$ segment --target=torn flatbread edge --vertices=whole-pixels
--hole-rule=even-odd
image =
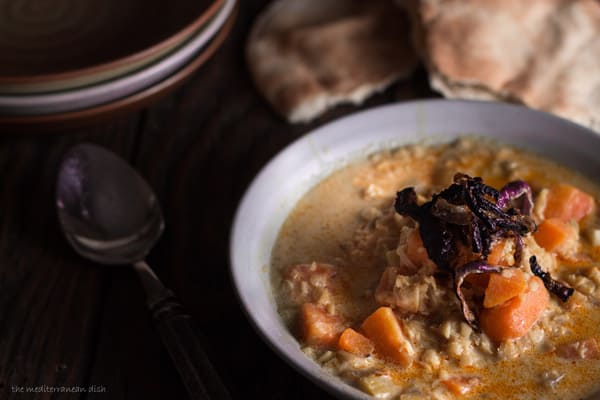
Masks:
[[[287,114],[288,121],[292,123],[307,123],[319,116],[331,108],[344,104],[349,104],[360,105],[368,98],[374,94],[382,92],[395,82],[411,75],[415,69],[404,74],[398,73],[390,76],[375,83],[371,82],[359,85],[354,89],[349,92],[342,94],[320,93],[316,95],[304,98],[297,103]]]
[[[413,56],[413,61],[402,70],[382,78],[377,82],[371,82],[360,84],[350,91],[342,94],[329,93],[325,91],[321,91],[308,96],[300,96],[296,99],[292,99],[288,104],[279,104],[264,87],[266,79],[260,78],[262,73],[253,61],[256,57],[254,45],[261,37],[269,24],[275,16],[285,5],[284,0],[279,0],[272,3],[258,18],[251,30],[246,45],[246,60],[255,84],[273,108],[286,118],[291,123],[307,123],[318,117],[328,110],[336,106],[347,104],[359,105],[372,95],[382,92],[394,83],[412,75],[419,65],[418,57]]]
[[[591,115],[584,116],[560,113],[552,110],[540,109],[526,103],[509,93],[498,93],[493,91],[488,87],[480,83],[464,82],[457,80],[452,80],[440,73],[435,68],[427,67],[429,74],[429,80],[431,88],[441,93],[448,98],[459,99],[509,102],[515,104],[523,105],[536,110],[543,111],[562,118],[579,124],[594,130],[600,133],[600,117],[595,117]]]
[[[430,87],[447,98],[454,99],[507,102],[524,106],[551,114],[600,132],[600,116],[596,117],[589,115],[584,116],[570,115],[566,115],[549,110],[536,108],[524,102],[519,98],[508,92],[502,92],[496,91],[478,81],[469,81],[452,79],[440,72],[428,56],[425,44],[425,30],[421,22],[419,11],[419,4],[420,0],[396,0],[396,4],[400,6],[406,11],[411,23],[411,39],[413,43],[413,47],[428,72],[428,76]]]

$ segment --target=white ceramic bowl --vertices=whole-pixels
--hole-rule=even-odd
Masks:
[[[277,313],[269,281],[269,266],[271,250],[282,224],[298,200],[313,186],[325,177],[348,162],[382,149],[419,141],[439,142],[451,140],[461,135],[477,135],[496,139],[543,155],[596,179],[600,180],[600,135],[581,126],[548,114],[513,105],[487,102],[433,100],[396,104],[377,108],[340,119],[305,135],[287,147],[265,166],[249,187],[238,208],[232,228],[230,250],[232,277],[243,307],[253,325],[267,343],[281,356],[302,373],[336,396],[357,399],[366,399],[370,397],[326,372],[301,352],[297,341],[283,325]]]

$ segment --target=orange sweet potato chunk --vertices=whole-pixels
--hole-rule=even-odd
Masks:
[[[496,342],[500,342],[521,337],[526,334],[536,321],[542,312],[547,307],[549,300],[549,295],[541,279],[533,275],[529,280],[527,290],[502,304],[491,308],[483,308],[480,314],[480,325],[482,330],[487,334],[489,338]]]
[[[485,291],[483,304],[485,308],[489,308],[497,306],[521,294],[526,290],[528,285],[525,275],[521,270],[515,269],[507,269],[500,273],[494,273],[490,274],[488,284]]]
[[[334,347],[337,343],[340,333],[343,329],[342,319],[338,316],[330,314],[322,308],[312,303],[306,303],[301,306],[300,315],[300,323],[302,331],[302,337],[305,343],[311,345],[330,347]]]
[[[593,197],[571,185],[565,184],[558,184],[549,189],[547,204],[544,212],[545,218],[556,218],[566,222],[572,220],[579,221],[589,214],[593,211],[595,202]]]
[[[404,367],[408,367],[412,362],[415,352],[413,347],[409,340],[405,337],[400,324],[391,307],[381,307],[366,318],[362,325],[362,329],[366,336],[374,342],[377,353],[381,356]]]
[[[363,335],[351,328],[346,328],[342,333],[338,341],[338,348],[353,354],[365,357],[366,356],[373,353],[374,349],[374,345],[372,341]]]
[[[468,275],[465,280],[467,282],[473,286],[479,289],[484,290],[488,286],[489,280],[491,273],[486,272],[484,273],[480,273]]]
[[[576,241],[578,233],[577,228],[559,218],[551,218],[546,220],[545,220],[538,226],[538,230],[534,234],[534,238],[539,245],[550,252],[555,252],[559,251],[566,246],[568,246],[569,242]]]

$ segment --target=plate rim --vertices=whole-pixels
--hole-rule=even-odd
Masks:
[[[150,46],[123,57],[118,58],[114,60],[87,67],[60,72],[47,74],[40,74],[25,76],[20,76],[0,75],[0,85],[13,86],[24,84],[42,83],[59,81],[85,77],[89,75],[93,75],[114,69],[123,67],[130,63],[136,63],[143,62],[144,58],[149,58],[154,54],[175,45],[179,42],[183,42],[187,36],[190,36],[213,16],[217,13],[226,0],[213,0],[211,4],[196,18],[190,23],[186,25],[172,35]]]
[[[191,61],[173,74],[155,84],[140,91],[113,101],[84,109],[59,113],[39,115],[0,115],[0,136],[9,136],[17,134],[30,133],[43,135],[52,134],[63,129],[71,129],[85,125],[93,121],[103,120],[109,116],[114,116],[124,114],[140,108],[151,103],[161,96],[179,87],[219,49],[228,36],[232,29],[237,16],[239,6],[237,1],[233,10],[225,23],[215,37]]]
[[[0,116],[17,116],[24,117],[57,114],[80,110],[111,102],[130,95],[153,85],[172,74],[183,66],[190,62],[219,31],[226,22],[236,4],[236,0],[224,0],[224,5],[204,29],[170,54],[140,69],[110,80],[93,85],[59,91],[51,93],[11,95],[0,95]]]

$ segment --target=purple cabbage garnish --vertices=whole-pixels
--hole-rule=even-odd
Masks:
[[[419,206],[414,188],[410,187],[398,192],[394,206],[399,214],[412,217],[419,223],[419,231],[425,248],[429,257],[440,269],[452,273],[456,294],[460,302],[465,319],[473,328],[478,329],[478,318],[467,304],[462,288],[463,281],[469,274],[501,271],[502,267],[489,265],[486,261],[493,241],[499,238],[515,238],[515,260],[520,263],[522,251],[522,241],[521,237],[536,230],[536,224],[530,216],[533,204],[530,186],[522,181],[510,182],[499,191],[483,183],[482,179],[478,177],[473,178],[465,174],[457,173],[452,184],[441,192],[433,195],[431,200]],[[461,257],[466,249],[479,256],[479,260],[473,261]]]
[[[564,302],[566,302],[574,292],[574,289],[564,284],[553,279],[548,272],[543,271],[541,267],[537,262],[536,256],[532,256],[529,258],[529,262],[532,273],[542,279],[547,290],[555,295]]]
[[[516,180],[518,181],[513,181],[507,184],[500,190],[496,205],[501,208],[503,208],[520,199],[521,200],[521,204],[515,207],[521,214],[530,216],[533,208],[533,204],[532,191],[529,185],[525,181]]]
[[[464,281],[469,275],[486,273],[491,272],[501,272],[505,267],[490,265],[481,260],[477,260],[467,263],[455,270],[454,279],[455,290],[461,304],[461,308],[466,321],[471,326],[477,329],[479,329],[477,316],[475,314],[470,308],[462,291],[462,285]]]

